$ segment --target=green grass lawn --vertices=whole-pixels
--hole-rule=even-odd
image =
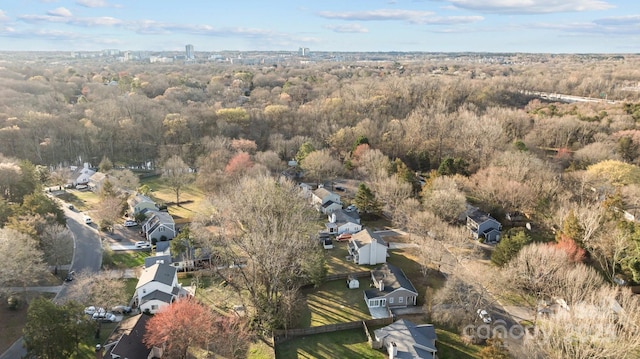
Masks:
[[[306,296],[306,309],[302,312],[302,316],[298,327],[308,327],[370,319],[371,317],[363,297],[363,288],[357,289],[347,289],[345,280],[337,280],[323,283],[320,287],[303,290],[303,292]]]
[[[81,191],[70,189],[57,197],[73,205],[76,211],[84,212],[92,209],[101,201],[98,195],[91,191]]]
[[[438,358],[443,359],[474,359],[479,357],[478,355],[482,347],[477,345],[467,344],[463,342],[459,335],[441,328],[436,328],[438,353]]]
[[[347,247],[347,242],[342,242],[334,241],[334,248],[329,250],[325,250],[325,258],[327,271],[327,275],[343,273],[350,273],[374,269],[374,266],[361,266],[351,261],[347,261],[345,257],[349,255]]]
[[[144,265],[144,259],[150,255],[150,251],[142,251],[138,250],[134,251],[115,251],[105,250],[103,256],[103,266],[108,269],[119,269],[136,268]]]
[[[168,205],[168,211],[174,218],[177,223],[184,223],[188,222],[197,214],[202,212],[205,198],[204,193],[193,184],[183,188],[180,193],[180,206],[175,205],[176,197],[175,192],[168,186],[164,182],[160,176],[153,176],[145,179],[141,181],[141,185],[145,184],[153,191],[148,195],[159,203],[164,203]]]
[[[277,345],[276,348],[276,359],[283,359],[308,358],[325,358],[329,359],[342,358],[357,358],[382,359],[387,358],[383,351],[376,350],[371,348],[369,344],[362,328],[347,330],[313,335],[296,338]]]

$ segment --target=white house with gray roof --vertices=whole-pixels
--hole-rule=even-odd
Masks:
[[[400,319],[389,325],[374,331],[374,337],[379,347],[386,348],[390,359],[437,359],[437,349],[436,345],[437,337],[433,324],[422,324],[418,325],[406,319]]]
[[[325,214],[331,213],[333,211],[337,209],[342,208],[342,204],[340,196],[330,191],[325,188],[321,187],[313,191],[311,197],[311,203],[315,206],[317,210]]]
[[[331,212],[328,216],[328,221],[325,225],[329,233],[334,234],[339,234],[346,233],[353,234],[358,232],[362,230],[362,226],[360,222],[360,217],[357,211],[346,211],[341,208]]]
[[[147,310],[151,313],[155,313],[164,307],[172,303],[176,300],[187,296],[188,292],[178,283],[177,274],[177,269],[169,264],[161,263],[156,263],[149,267],[144,269],[136,286],[135,299],[140,311],[144,312]]]
[[[348,244],[348,250],[350,255],[355,263],[361,265],[375,265],[383,263],[386,263],[388,245],[381,237],[380,235],[373,233],[368,229],[365,229],[357,233],[353,234]]]

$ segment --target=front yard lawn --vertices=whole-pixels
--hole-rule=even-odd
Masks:
[[[149,251],[142,251],[138,250],[134,251],[113,251],[105,250],[103,257],[103,266],[107,269],[119,269],[136,268],[144,265],[144,259],[150,255]]]
[[[364,300],[363,287],[363,283],[359,289],[348,289],[346,285],[346,280],[337,280],[323,283],[320,287],[302,290],[306,298],[306,307],[302,314],[300,322],[298,326],[302,328],[349,322],[360,320],[372,319]]]
[[[381,351],[372,349],[368,343],[362,327],[356,329],[339,331],[300,337],[289,340],[276,346],[276,359],[313,358],[358,358],[383,359],[387,356]]]

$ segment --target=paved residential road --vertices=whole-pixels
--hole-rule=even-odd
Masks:
[[[94,225],[88,225],[84,223],[83,214],[69,209],[64,203],[63,206],[67,220],[67,225],[74,237],[74,253],[70,270],[77,272],[85,271],[96,272],[100,270],[102,261],[102,247],[99,235]],[[0,355],[0,359],[18,359],[22,358],[26,355],[26,351],[23,346],[23,338],[21,337],[6,351]],[[64,301],[67,294],[67,286],[63,285],[56,287],[40,287],[39,291],[50,291],[57,290],[57,294],[54,300],[58,302]]]

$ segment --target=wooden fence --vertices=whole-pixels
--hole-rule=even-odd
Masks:
[[[296,337],[316,334],[346,330],[358,328],[363,326],[372,326],[387,325],[393,323],[394,317],[389,317],[387,318],[371,319],[363,321],[357,321],[324,325],[325,326],[320,326],[305,328],[300,328],[284,330],[274,330],[274,343],[280,343],[288,339]]]
[[[346,280],[349,276],[353,276],[358,278],[363,277],[368,277],[371,275],[371,271],[358,271],[360,272],[342,273],[327,275],[324,280],[325,281],[331,281],[335,280],[344,279]]]

